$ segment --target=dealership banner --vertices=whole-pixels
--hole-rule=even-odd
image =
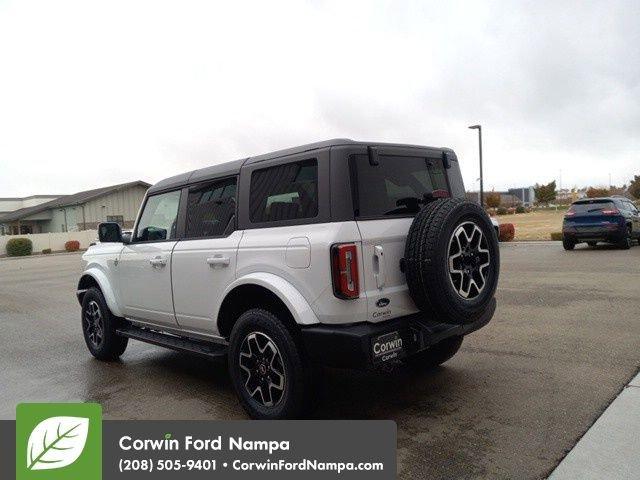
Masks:
[[[226,421],[102,420],[100,405],[87,403],[69,404],[38,403],[17,406],[16,421],[0,420],[0,478],[51,480],[60,479],[106,480],[117,479],[288,479],[396,479],[396,424],[392,421],[343,421],[325,420],[285,421]]]

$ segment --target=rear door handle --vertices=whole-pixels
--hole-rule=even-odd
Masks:
[[[213,267],[218,266],[225,267],[229,266],[230,262],[230,258],[226,256],[220,255],[215,255],[215,256],[207,258],[206,260],[207,264],[208,264]]]
[[[149,262],[153,267],[163,267],[167,264],[166,259],[163,258],[158,256],[150,259]]]

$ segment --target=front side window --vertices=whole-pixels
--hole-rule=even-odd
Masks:
[[[355,213],[357,217],[368,217],[412,215],[417,213],[424,202],[425,194],[429,194],[436,190],[442,190],[449,192],[445,168],[441,159],[418,157],[379,155],[378,160],[378,165],[370,165],[368,155],[354,155],[352,159],[356,179],[357,191],[357,207]]]
[[[316,217],[318,213],[318,172],[317,159],[285,164],[254,171],[251,176],[249,209],[251,222],[255,223],[310,218]]]
[[[232,229],[236,208],[236,178],[227,179],[190,188],[187,203],[187,216],[185,237],[189,238],[222,236]]]
[[[147,200],[136,230],[135,241],[158,241],[176,238],[176,229],[177,215],[180,198],[180,191],[174,191],[151,196]]]

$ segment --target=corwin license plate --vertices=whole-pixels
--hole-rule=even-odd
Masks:
[[[374,363],[386,362],[387,361],[404,357],[403,340],[398,330],[393,332],[387,333],[373,338],[371,344],[372,352],[372,356]]]

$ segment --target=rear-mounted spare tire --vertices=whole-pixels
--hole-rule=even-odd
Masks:
[[[416,216],[410,228],[405,247],[404,268],[410,295],[419,309],[429,316],[443,322],[457,324],[471,323],[477,320],[489,309],[494,307],[494,297],[499,275],[499,253],[498,240],[489,216],[478,204],[462,199],[436,199],[426,205]]]

